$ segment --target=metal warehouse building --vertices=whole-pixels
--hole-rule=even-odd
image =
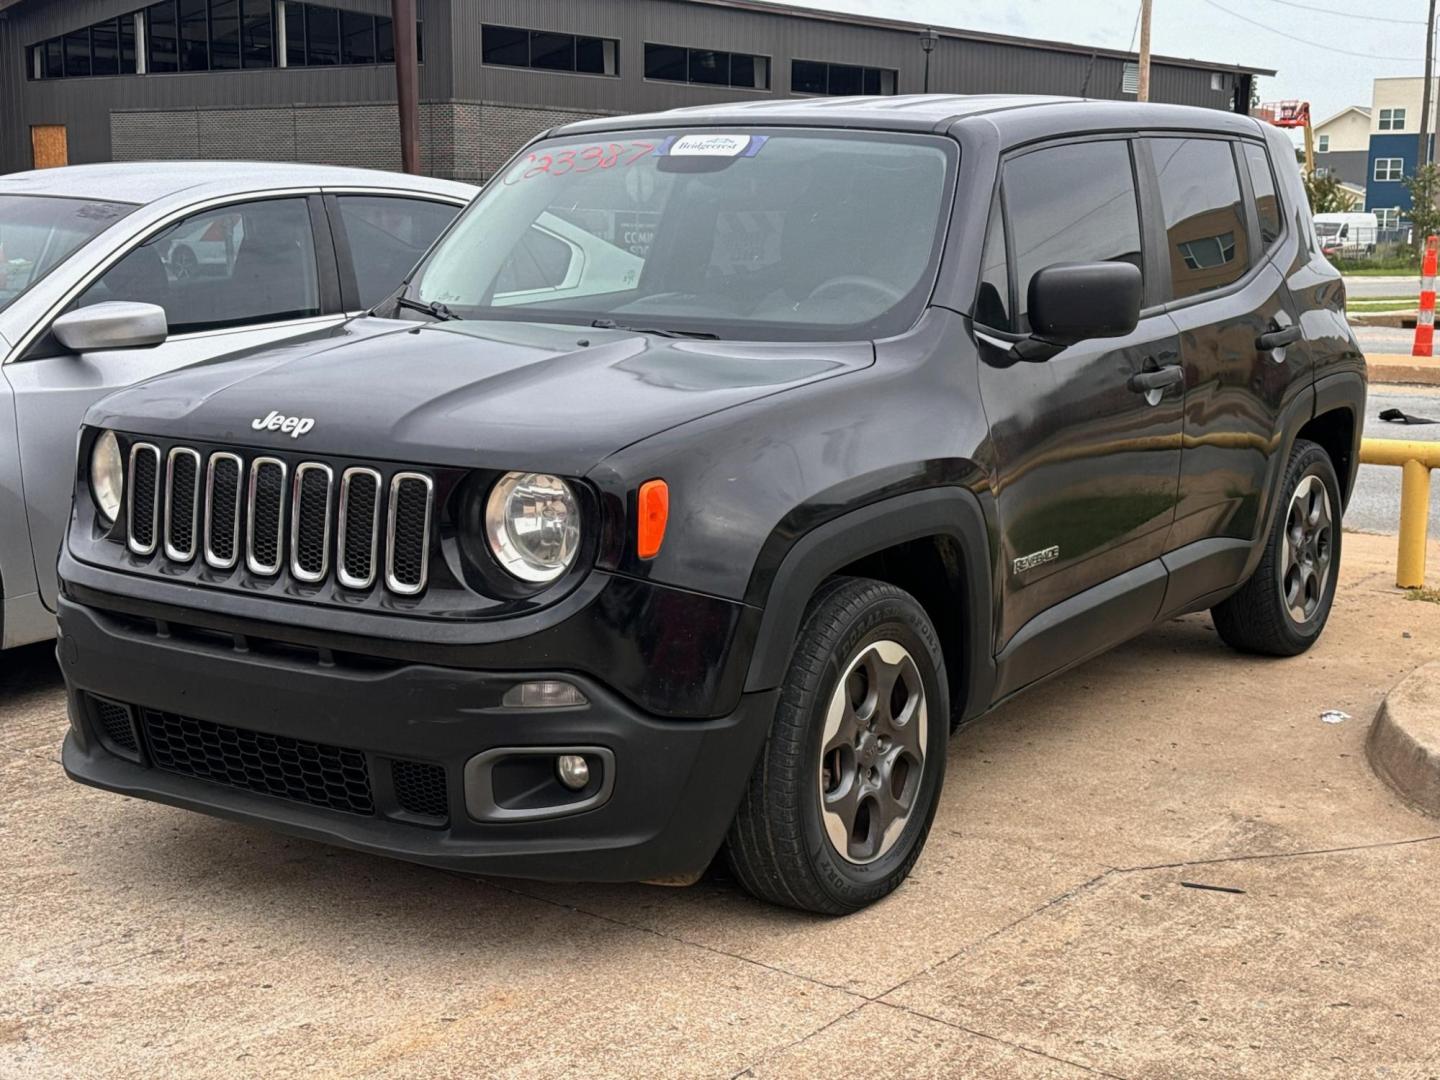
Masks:
[[[579,118],[766,96],[920,93],[927,80],[932,91],[1049,93],[1107,98],[1134,97],[1137,73],[1134,54],[949,29],[930,34],[915,24],[741,0],[416,0],[420,27],[420,131],[424,172],[471,181],[488,177],[516,147],[539,130]],[[291,160],[400,168],[389,0],[159,0],[0,0],[0,173],[45,164],[188,158]],[[1247,111],[1254,77],[1273,72],[1219,63],[1156,57],[1152,71],[1152,100]]]

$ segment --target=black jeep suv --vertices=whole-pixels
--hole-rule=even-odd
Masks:
[[[64,768],[81,782],[386,855],[467,871],[548,878],[694,881],[722,848],[740,882],[759,897],[819,912],[848,913],[894,890],[920,853],[940,795],[949,732],[1027,687],[1178,614],[1210,609],[1223,639],[1244,650],[1291,656],[1315,642],[1332,606],[1365,395],[1364,362],[1345,320],[1343,284],[1319,253],[1290,143],[1245,116],[1176,107],[1033,98],[928,96],[769,102],[584,122],[546,133],[511,160],[382,308],[333,332],[150,381],[93,407],[81,437],[74,518],[62,556],[61,657],[71,696]]]

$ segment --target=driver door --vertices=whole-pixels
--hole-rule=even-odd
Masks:
[[[172,333],[163,344],[149,348],[108,350],[77,355],[64,350],[47,332],[24,357],[4,368],[15,398],[22,481],[41,600],[53,611],[56,601],[56,562],[70,514],[78,430],[89,406],[114,390],[184,366],[324,329],[341,322],[333,250],[320,206],[303,195],[227,204],[197,212],[136,246],[83,291],[69,309],[117,299],[150,303],[165,308]]]
[[[1177,510],[1184,394],[1177,326],[1159,307],[1143,311],[1137,328],[1125,337],[1081,341],[1043,363],[1016,362],[1009,357],[1009,341],[1030,331],[1027,314],[1029,282],[1038,271],[1055,264],[1122,261],[1144,266],[1139,189],[1131,145],[1125,139],[1103,139],[1048,146],[1009,159],[1003,167],[1003,213],[993,214],[976,310],[981,393],[990,426],[994,460],[992,488],[998,514],[1002,608],[998,637],[1004,694],[1136,632],[1156,616],[1163,595],[1166,576],[1158,561]],[[1132,383],[1134,375],[1167,369],[1175,381],[1161,390],[1147,390]]]

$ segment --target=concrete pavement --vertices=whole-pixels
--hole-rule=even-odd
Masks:
[[[1419,296],[1419,276],[1413,275],[1371,276],[1367,275],[1345,276],[1344,281],[1347,297],[1355,299],[1377,299]]]
[[[0,657],[0,1075],[7,1077],[653,1077],[1428,1077],[1440,1075],[1440,925],[1434,917],[1440,824],[1414,812],[1368,769],[1365,732],[1387,689],[1440,648],[1440,605],[1407,599],[1392,588],[1394,539],[1347,534],[1340,597],[1326,637],[1309,655],[1284,662],[1237,656],[1220,644],[1204,615],[1174,622],[1015,701],[953,739],[943,807],[911,881],[885,903],[843,921],[813,918],[756,904],[723,879],[685,890],[473,880],[327,848],[69,784],[55,760],[65,722],[58,678],[43,646]],[[1319,720],[1330,708],[1353,717],[1337,725]]]

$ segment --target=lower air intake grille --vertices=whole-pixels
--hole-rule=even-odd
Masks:
[[[445,772],[442,766],[418,762],[400,760],[392,763],[392,777],[397,804],[408,813],[444,820],[448,817],[448,795]]]
[[[148,709],[143,711],[144,732],[154,765],[167,771],[342,812],[369,815],[375,812],[365,755],[357,751],[240,729]]]
[[[116,749],[132,755],[138,754],[138,746],[130,709],[124,705],[91,696],[93,714],[105,741],[109,742]]]

